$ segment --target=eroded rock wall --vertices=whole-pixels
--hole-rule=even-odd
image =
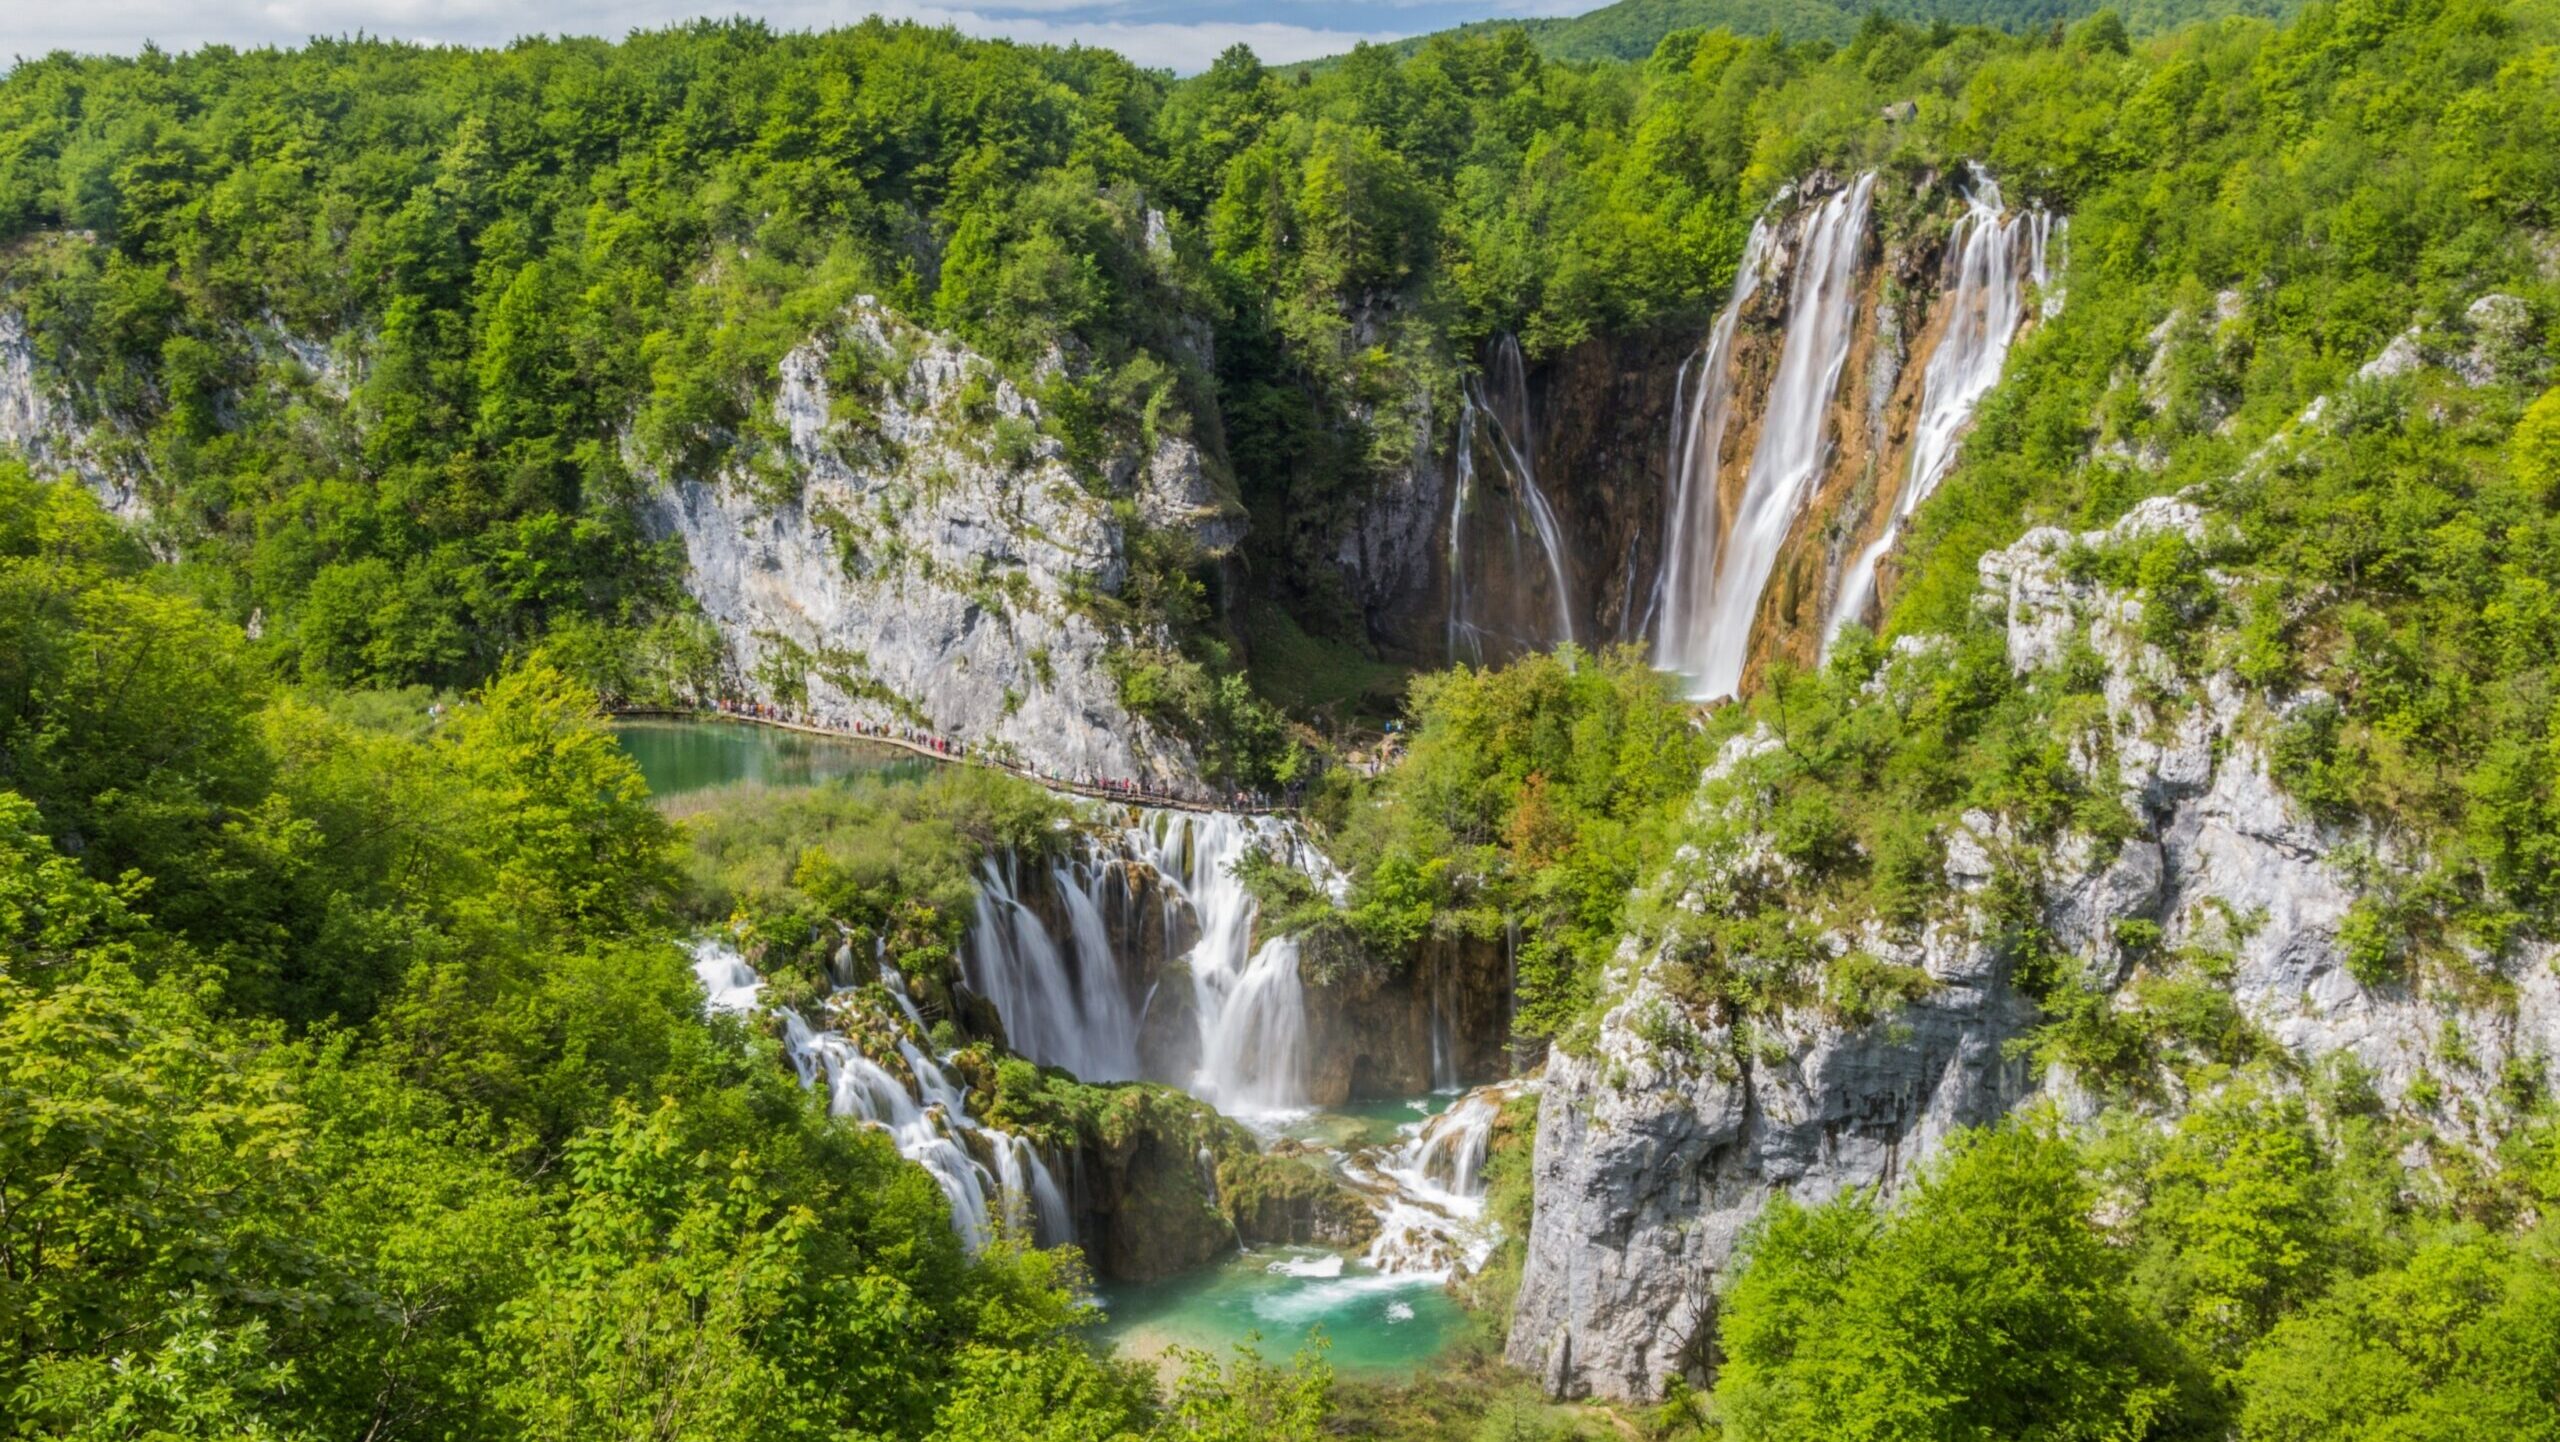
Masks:
[[[141,520],[149,510],[141,495],[137,468],[110,459],[104,437],[76,420],[71,403],[41,363],[22,312],[0,308],[0,449],[20,453],[40,475],[67,472],[77,476],[109,512],[127,521]]]
[[[1102,606],[1128,581],[1131,512],[1148,525],[1183,530],[1206,553],[1232,546],[1241,526],[1189,441],[1165,437],[1147,455],[1116,458],[1099,488],[1079,480],[1058,442],[1037,432],[1038,406],[952,337],[916,330],[867,300],[854,307],[840,335],[804,344],[785,357],[771,414],[784,439],[763,463],[710,477],[674,476],[659,484],[648,506],[648,524],[685,546],[688,589],[721,631],[729,691],[832,726],[858,722],[923,730],[1063,775],[1181,782],[1197,770],[1191,748],[1124,705],[1112,660],[1132,643],[1169,644],[1163,636],[1124,634]],[[859,399],[829,394],[830,345],[891,358],[885,381]]]
[[[2140,600],[2074,575],[2063,559],[2075,546],[2119,546],[2168,529],[2199,535],[2205,518],[2185,500],[2148,501],[2105,532],[2036,531],[1980,562],[1982,606],[2005,627],[2010,661],[2021,672],[2060,665],[2084,641],[2105,664],[2103,728],[2076,739],[2075,764],[2123,797],[2136,834],[2113,848],[2080,836],[2041,850],[2020,846],[1992,816],[1970,812],[1947,841],[1944,878],[1955,908],[1911,938],[1874,929],[1828,942],[1925,969],[1936,990],[1885,1020],[1850,1028],[1804,1008],[1730,1028],[1696,1026],[1670,1001],[1656,959],[1627,950],[1612,981],[1617,999],[1589,1050],[1552,1058],[1541,1106],[1535,1167],[1536,1213],[1508,1354],[1560,1396],[1654,1397],[1671,1378],[1711,1373],[1715,1299],[1742,1231],[1776,1193],[1814,1203],[1855,1187],[1891,1192],[1959,1126],[1993,1120],[2039,1093],[2083,1105],[2066,1074],[2037,1074],[2009,1048],[2038,1018],[2015,988],[1984,891],[2005,873],[2027,870],[2058,949],[2079,957],[2085,984],[2119,989],[2142,967],[2120,924],[2156,924],[2158,952],[2196,946],[2227,958],[2227,989],[2243,1018],[2300,1062],[2354,1057],[2386,1104],[2419,1114],[2448,1142],[2477,1143],[2501,1113],[2500,1078],[2510,1060],[2560,1052],[2560,984],[2548,945],[2478,962],[2495,973],[2507,1001],[2360,983],[2347,966],[2338,931],[2358,890],[2349,857],[2395,862],[2386,839],[2346,833],[2307,819],[2268,777],[2265,706],[2229,675],[2188,676],[2142,638]],[[1742,886],[1767,856],[1748,848],[1715,862]],[[2449,1028],[2464,1039],[2457,1055],[2441,1046]]]

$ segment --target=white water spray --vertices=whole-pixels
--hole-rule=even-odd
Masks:
[[[1717,540],[1722,531],[1720,491],[1721,453],[1736,394],[1733,350],[1742,310],[1758,292],[1774,246],[1776,231],[1765,216],[1754,222],[1737,269],[1734,291],[1714,322],[1704,349],[1676,375],[1667,475],[1670,483],[1663,551],[1653,606],[1661,618],[1655,665],[1666,670],[1687,671],[1702,652],[1712,612]]]
[[[1486,1171],[1493,1128],[1503,1105],[1526,1090],[1528,1083],[1506,1082],[1469,1091],[1445,1112],[1409,1127],[1393,1147],[1348,1161],[1345,1174],[1371,1191],[1380,1228],[1365,1257],[1367,1264],[1387,1273],[1444,1275],[1480,1269],[1500,1237],[1483,1215]]]
[[[1762,415],[1760,436],[1739,501],[1728,524],[1706,532],[1695,523],[1681,564],[1707,572],[1683,578],[1685,601],[1676,645],[1669,644],[1669,619],[1661,662],[1690,677],[1690,695],[1702,699],[1738,693],[1747,661],[1753,623],[1776,559],[1829,459],[1828,413],[1854,336],[1857,274],[1875,177],[1871,172],[1820,203],[1804,223],[1789,295],[1787,333]],[[1716,504],[1712,475],[1687,499],[1690,509]],[[1737,309],[1746,285],[1756,285],[1749,269],[1737,284]],[[1701,388],[1731,384],[1702,376]],[[1694,547],[1701,535],[1711,543],[1703,550]]]
[[[1086,853],[1052,867],[1047,877],[1068,923],[1064,945],[1023,899],[1013,856],[989,857],[982,865],[974,920],[963,954],[965,979],[972,988],[993,1001],[1012,1049],[1040,1064],[1063,1067],[1085,1081],[1123,1081],[1138,1077],[1138,1009],[1124,980],[1101,911],[1111,858],[1089,848]]]
[[[1514,653],[1539,650],[1576,640],[1562,527],[1535,473],[1536,448],[1527,396],[1524,359],[1516,338],[1505,334],[1497,344],[1485,377],[1469,377],[1463,384],[1449,525],[1447,634],[1451,659],[1480,663]],[[1546,616],[1524,616],[1503,606],[1504,595],[1483,585],[1489,579],[1496,588],[1528,586],[1542,572],[1547,596]],[[1470,518],[1480,516],[1480,506],[1494,506],[1499,524],[1492,558],[1472,554]],[[1499,491],[1479,498],[1479,448],[1488,455]],[[1484,575],[1487,558],[1501,561]]]
[[[1339,900],[1348,885],[1292,823],[1275,817],[1141,810],[1122,833],[1121,852],[1152,869],[1164,881],[1166,905],[1187,910],[1199,936],[1187,958],[1199,1028],[1200,1065],[1185,1087],[1227,1113],[1250,1117],[1303,1110],[1308,1104],[1308,1052],[1305,998],[1298,972],[1299,948],[1294,939],[1282,937],[1251,945],[1259,905],[1236,870],[1256,849],[1311,876]]]
[[[1197,937],[1180,964],[1187,971],[1198,1025],[1199,1068],[1189,1075],[1163,1076],[1227,1111],[1247,1116],[1304,1110],[1310,1061],[1298,944],[1285,936],[1253,944],[1259,906],[1235,868],[1255,850],[1311,876],[1338,900],[1348,885],[1291,821],[1276,817],[1129,808],[1117,830],[1088,838],[1076,856],[1047,872],[1049,908],[1026,899],[1012,858],[991,859],[981,867],[976,915],[963,952],[965,982],[995,1005],[1012,1049],[1043,1065],[1057,1065],[1088,1081],[1129,1081],[1145,1073],[1138,1040],[1154,990],[1138,991],[1120,965],[1108,917],[1134,893],[1117,889],[1139,874],[1156,878],[1163,934]]]
[[[2043,211],[2004,217],[2001,192],[1991,177],[1976,165],[1964,215],[1956,223],[1947,248],[1947,321],[1927,364],[1906,474],[1881,534],[1850,564],[1824,631],[1823,648],[1826,655],[1842,628],[1865,618],[1877,595],[1879,563],[1898,541],[1907,522],[1951,467],[1962,437],[1981,399],[1998,381],[2011,343],[2024,316],[2025,290],[2020,273],[2019,250],[2022,240],[2029,250],[2026,281],[2043,286],[2043,257],[2049,218]]]
[[[864,1053],[842,1032],[815,1030],[797,1010],[779,1010],[785,1051],[805,1086],[825,1085],[831,1113],[871,1124],[888,1133],[899,1153],[923,1167],[946,1195],[955,1228],[968,1251],[978,1252],[1001,1226],[1011,1226],[1044,1247],[1073,1241],[1072,1219],[1051,1171],[1024,1138],[975,1122],[967,1112],[964,1092],[936,1060],[910,1041],[898,1042],[906,1079]],[[693,969],[705,988],[707,1011],[743,1015],[762,1011],[761,980],[731,945],[716,938],[695,942]],[[891,991],[903,995],[902,980]]]

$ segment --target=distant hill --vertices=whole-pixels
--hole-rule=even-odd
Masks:
[[[1677,30],[1725,28],[1746,36],[1778,32],[1794,39],[1848,40],[1871,9],[1902,20],[1988,26],[2014,32],[2083,18],[2103,8],[2115,8],[2136,36],[2165,31],[2190,22],[2238,14],[2280,20],[2300,8],[2300,0],[2120,0],[2111,7],[2096,0],[1840,0],[1621,0],[1580,16],[1473,22],[1442,33],[1470,33],[1512,26],[1525,32],[1543,55],[1560,60],[1639,59],[1651,54],[1661,38]],[[1427,34],[1395,43],[1391,49],[1409,55],[1432,37]]]

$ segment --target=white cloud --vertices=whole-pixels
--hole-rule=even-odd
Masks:
[[[862,6],[821,0],[751,0],[723,5],[717,0],[407,0],[94,0],[72,5],[5,0],[11,17],[0,31],[0,55],[36,56],[58,49],[130,54],[148,40],[173,51],[213,43],[247,46],[296,44],[311,36],[362,33],[403,40],[491,45],[531,33],[620,36],[632,30],[670,25],[708,13],[754,15],[781,29],[817,29],[853,23],[869,12],[955,28],[966,34],[1042,43],[1081,43],[1115,49],[1141,64],[1194,72],[1234,42],[1248,44],[1267,62],[1282,63],[1342,52],[1360,41],[1383,41],[1414,32],[1291,22],[1274,13],[1364,14],[1357,4],[1235,3],[1199,6],[1196,19],[1134,18],[1122,0],[990,0],[966,8],[909,0],[877,0]],[[1398,0],[1369,0],[1375,10],[1393,10]]]

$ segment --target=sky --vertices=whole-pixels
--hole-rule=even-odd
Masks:
[[[313,35],[367,34],[388,39],[491,45],[526,34],[620,35],[707,15],[754,15],[781,29],[818,29],[853,23],[869,13],[953,27],[969,35],[1061,44],[1075,42],[1110,47],[1145,65],[1192,73],[1233,42],[1247,43],[1269,64],[1339,53],[1362,40],[1393,39],[1484,18],[1581,12],[1604,0],[1137,0],[692,0],[122,0],[0,0],[0,57],[31,57],[59,49],[130,54],[149,41],[174,51],[216,42],[241,47],[294,44]]]

